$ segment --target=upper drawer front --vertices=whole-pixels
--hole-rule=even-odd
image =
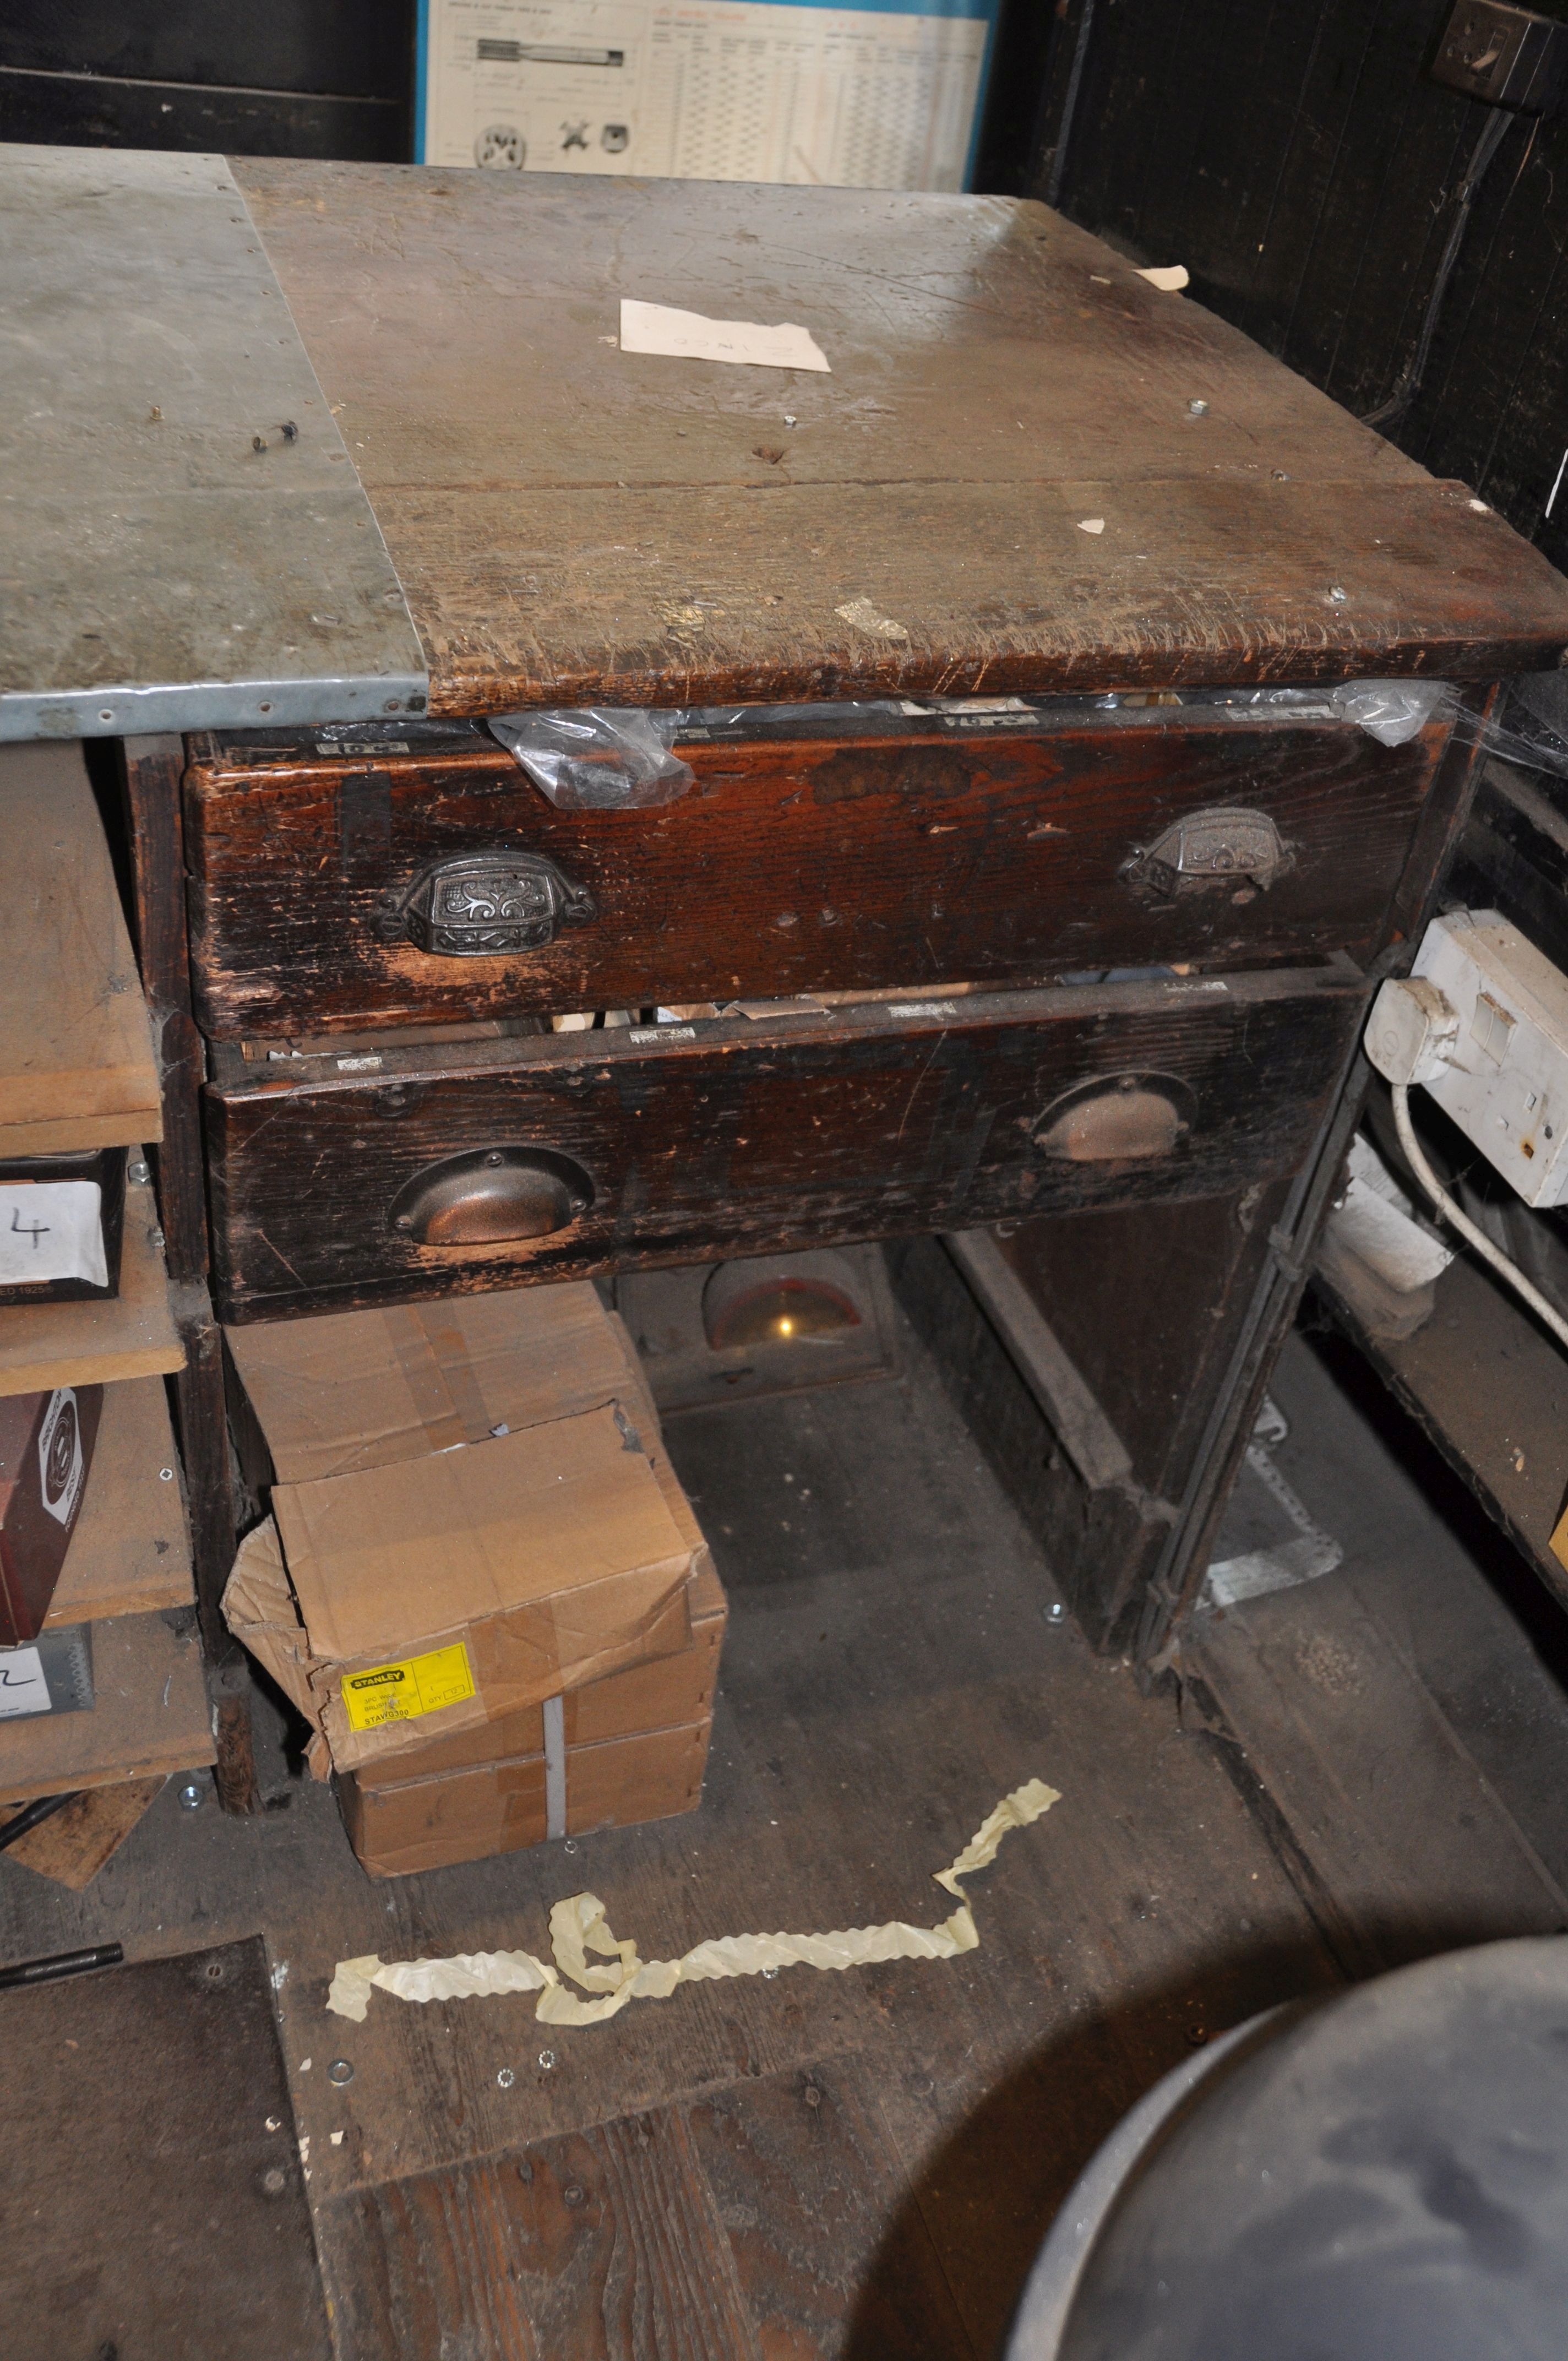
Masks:
[[[697,784],[676,804],[638,812],[559,812],[482,732],[409,733],[410,752],[322,757],[313,748],[200,747],[186,784],[193,972],[198,1019],[214,1038],[304,1034],[366,1026],[964,982],[1002,985],[1083,970],[1192,962],[1248,965],[1376,950],[1445,734],[1440,726],[1391,751],[1353,726],[1197,707],[1110,713],[1080,705],[1018,728],[945,730],[927,716],[838,739],[734,735],[682,745]],[[497,955],[481,948],[491,917],[521,947]],[[550,865],[519,881],[517,853]]]
[[[871,1237],[1093,1205],[1218,1193],[1295,1167],[1306,1150],[1365,1004],[1361,980],[1342,970],[855,1005],[816,1018],[707,1023],[410,1049],[290,1060],[289,1079],[224,1051],[209,1099],[214,1254],[223,1317],[239,1319]]]

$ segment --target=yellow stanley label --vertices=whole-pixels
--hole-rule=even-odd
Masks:
[[[418,1657],[345,1675],[342,1685],[342,1697],[351,1729],[360,1731],[427,1714],[475,1696],[475,1685],[466,1645],[460,1642]]]

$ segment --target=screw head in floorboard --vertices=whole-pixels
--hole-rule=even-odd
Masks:
[[[331,2062],[328,2069],[328,2081],[335,2086],[342,2087],[353,2080],[355,2071],[353,2064],[345,2059],[339,2059]]]
[[[178,1792],[179,1803],[183,1809],[194,1811],[201,1808],[203,1801],[203,1792],[201,1784],[192,1780],[181,1784]]]
[[[565,2186],[563,2191],[563,2201],[570,2208],[579,2208],[586,2201],[586,2191],[580,2184],[573,2183]]]
[[[282,2193],[286,2186],[286,2175],[280,2169],[274,2167],[268,2169],[263,2176],[262,2186],[268,2195],[277,2196]]]

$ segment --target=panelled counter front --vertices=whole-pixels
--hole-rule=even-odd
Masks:
[[[900,1295],[1020,1494],[1086,1629],[1157,1664],[1194,1582],[1340,1168],[1368,996],[1418,928],[1465,804],[1493,684],[1561,660],[1568,590],[1465,487],[1436,481],[1228,328],[1043,207],[996,200],[238,161],[229,167],[406,594],[429,685],[356,720],[262,719],[123,741],[144,969],[165,1029],[164,1224],[192,1324],[182,1408],[209,1611],[232,1552],[219,1325],[863,1239],[886,1239]],[[667,801],[553,800],[489,725],[493,717],[588,708],[671,715],[685,790]],[[621,347],[621,300],[810,334],[828,367],[790,369]],[[1335,688],[1365,679],[1441,684],[1387,744]]]

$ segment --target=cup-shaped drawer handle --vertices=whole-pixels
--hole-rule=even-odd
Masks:
[[[572,1159],[551,1151],[516,1146],[470,1151],[428,1166],[407,1181],[392,1202],[389,1219],[394,1231],[416,1244],[438,1247],[461,1247],[544,1236],[571,1224],[590,1209],[595,1194],[590,1178]]]
[[[1075,1087],[1049,1105],[1036,1126],[1036,1142],[1047,1156],[1073,1162],[1131,1161],[1172,1155],[1190,1131],[1194,1110],[1191,1090],[1181,1079],[1164,1073],[1134,1073],[1096,1078]]]
[[[406,892],[389,894],[376,929],[386,942],[411,941],[426,953],[460,958],[495,957],[543,949],[552,942],[559,928],[589,924],[598,914],[594,896],[545,858],[530,853],[494,851],[455,857],[429,867]]]

